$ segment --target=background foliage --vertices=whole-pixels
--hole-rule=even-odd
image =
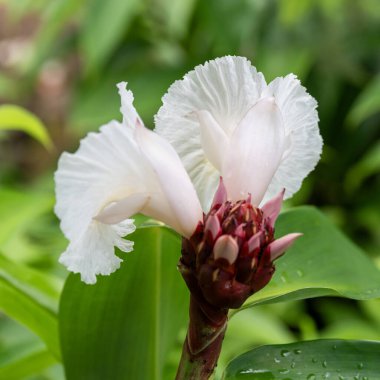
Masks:
[[[64,150],[75,150],[81,137],[113,118],[119,119],[119,101],[115,84],[126,79],[135,95],[135,104],[146,125],[153,127],[153,116],[160,106],[160,100],[170,84],[195,66],[209,59],[227,54],[247,56],[268,80],[293,71],[319,103],[320,127],[325,143],[322,161],[305,182],[301,191],[286,205],[315,204],[380,265],[380,220],[380,3],[376,0],[286,0],[207,0],[87,0],[0,0],[0,136],[0,309],[5,314],[0,314],[0,379],[63,379],[58,340],[57,319],[58,300],[67,273],[56,261],[66,244],[52,210],[54,202],[53,175],[59,154]],[[359,302],[333,298],[321,298],[262,306],[239,313],[230,327],[227,350],[223,353],[222,364],[237,354],[258,344],[286,343],[301,339],[327,338],[380,339],[380,300]],[[5,104],[20,105],[38,117],[16,107]],[[172,365],[176,365],[177,356],[174,351]],[[11,298],[16,308],[6,303]]]

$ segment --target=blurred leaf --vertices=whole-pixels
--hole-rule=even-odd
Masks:
[[[346,188],[349,193],[354,193],[366,178],[370,176],[375,174],[380,173],[380,140],[375,145],[371,147],[369,151],[366,152],[362,159],[351,168],[348,173],[345,184]],[[379,89],[380,92],[380,86]]]
[[[301,80],[307,77],[313,62],[313,53],[311,50],[300,47],[287,47],[286,49],[279,47],[274,50],[271,46],[263,46],[263,49],[255,60],[255,63],[259,69],[261,71],[265,73],[265,77],[268,82],[279,76],[285,76],[293,72]]]
[[[166,23],[169,34],[176,39],[183,37],[187,31],[189,22],[195,6],[196,0],[159,0],[153,8],[156,8],[158,4],[160,5],[158,8],[161,16],[164,16],[166,19]]]
[[[60,315],[60,330],[63,358],[67,378],[81,380],[85,378],[98,379],[161,379],[166,358],[175,341],[179,330],[187,325],[188,292],[176,268],[180,253],[181,238],[165,228],[154,227],[137,230],[132,236],[135,243],[134,252],[126,256],[121,268],[109,277],[99,277],[97,284],[89,286],[81,282],[78,275],[72,275],[68,278],[61,298]]]
[[[53,148],[53,144],[43,123],[34,115],[28,111],[18,106],[14,105],[2,105],[0,108],[0,130],[16,130],[25,132],[45,146],[49,150]]]
[[[128,28],[133,18],[137,12],[141,3],[137,0],[110,0],[106,1],[100,0],[91,0],[88,4],[86,8],[87,13],[83,24],[83,28],[80,36],[85,58],[87,72],[91,73],[95,70],[100,70],[114,50]]]
[[[0,254],[0,278],[5,280],[33,298],[38,300],[42,304],[54,312],[58,311],[58,303],[61,287],[61,281],[54,277],[48,275],[43,272],[29,268],[21,264],[16,264],[8,260]]]
[[[361,302],[360,304],[363,309],[368,316],[376,323],[380,330],[380,298],[377,299],[369,300]]]
[[[370,324],[367,320],[358,317],[356,318],[346,319],[348,320],[343,319],[334,323],[330,324],[320,333],[319,338],[324,338],[355,339],[380,340],[380,329],[375,326]],[[335,311],[337,314],[337,309]]]
[[[111,71],[103,74],[102,81],[86,87],[81,87],[76,95],[71,114],[69,124],[73,131],[82,136],[89,131],[98,130],[100,125],[108,122],[112,119],[121,120],[120,107],[120,98],[117,91],[116,84],[122,80],[128,80],[128,87],[134,94],[134,104],[146,126],[153,126],[153,116],[159,109],[161,102],[161,98],[172,81],[173,81],[181,75],[178,70],[158,69],[141,69],[134,67],[126,71],[117,72]]]
[[[348,123],[353,126],[358,126],[367,119],[376,113],[380,111],[380,75],[376,76],[378,77],[373,78],[360,94],[353,105],[347,117]]]
[[[314,380],[322,378],[341,379],[377,379],[380,372],[380,342],[332,340],[316,340],[283,345],[263,346],[248,352],[235,359],[228,365],[224,376],[225,380],[241,379],[270,380],[279,379],[306,380]]]
[[[28,228],[38,216],[52,209],[54,203],[54,199],[53,195],[49,194],[30,191],[28,192],[23,192],[12,189],[0,188],[0,248],[2,248],[4,244],[26,228]]]
[[[380,297],[380,273],[375,266],[358,247],[351,242],[320,212],[316,209],[311,207],[299,207],[287,211],[281,214],[276,224],[276,232],[279,237],[291,232],[299,232],[304,233],[276,264],[276,272],[270,283],[260,291],[249,298],[244,306],[247,307],[265,303],[271,303],[330,295],[341,296],[356,299],[368,299]]]
[[[60,354],[58,336],[58,332],[57,319],[53,312],[52,312],[39,303],[38,300],[34,299],[27,294],[20,288],[17,287],[4,278],[0,277],[0,310],[13,319],[26,326],[43,340],[52,353],[59,359]]]
[[[33,48],[30,52],[30,55],[23,60],[22,69],[28,73],[35,74],[41,64],[43,64],[52,54],[52,50],[59,39],[59,35],[68,24],[73,21],[73,18],[86,1],[84,0],[57,0],[53,1],[44,1],[44,5],[41,14],[41,24],[34,41]]]
[[[56,363],[56,359],[50,352],[45,350],[42,350],[28,355],[14,362],[7,364],[6,366],[0,367],[0,379],[13,380],[22,380],[28,378],[32,375],[39,374],[45,369]]]
[[[290,26],[295,24],[301,20],[310,11],[314,4],[314,0],[305,0],[301,1],[295,0],[289,0],[285,1],[278,1],[279,11],[279,17],[281,22],[286,25]]]

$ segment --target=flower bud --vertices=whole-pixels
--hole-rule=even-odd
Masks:
[[[210,210],[191,237],[183,241],[182,253],[179,268],[193,296],[201,300],[206,300],[209,305],[220,309],[239,308],[249,296],[263,288],[271,279],[275,270],[274,260],[281,256],[284,252],[300,234],[295,233],[287,235],[277,240],[274,239],[274,223],[280,211],[284,192],[283,191],[261,208],[252,206],[250,196],[246,199],[235,202],[228,201],[222,180]]]

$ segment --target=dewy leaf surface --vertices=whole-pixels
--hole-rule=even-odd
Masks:
[[[186,327],[187,319],[188,293],[176,267],[180,254],[181,241],[179,237],[167,229],[160,227],[137,229],[131,237],[135,243],[134,251],[129,254],[123,254],[124,261],[119,270],[107,277],[99,276],[96,285],[87,285],[81,282],[78,275],[70,275],[66,283],[61,300],[60,311],[60,330],[63,360],[67,378],[73,380],[89,379],[93,380],[116,379],[147,379],[152,380],[163,379],[164,364],[181,328]]]
[[[325,296],[341,296],[361,300],[380,297],[380,272],[366,255],[354,244],[341,233],[321,212],[312,207],[305,206],[288,210],[281,214],[276,224],[276,235],[281,236],[291,232],[300,232],[304,234],[295,243],[276,263],[276,272],[270,283],[260,291],[249,298],[244,307],[260,304]]]
[[[225,371],[223,379],[228,380],[302,380],[329,379],[333,380],[360,379],[374,380],[379,379],[380,369],[380,342],[340,340],[317,340],[281,345],[271,345],[259,347],[240,356],[231,361]]]

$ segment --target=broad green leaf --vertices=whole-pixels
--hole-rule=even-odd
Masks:
[[[80,35],[85,58],[85,63],[87,67],[87,71],[91,72],[100,68],[107,60],[114,49],[121,39],[128,28],[140,5],[139,0],[110,0],[106,1],[100,0],[92,0],[86,8],[87,13],[84,20],[83,29]]]
[[[276,263],[276,272],[270,283],[260,291],[249,298],[244,306],[247,307],[259,304],[301,299],[322,296],[339,296],[362,300],[380,297],[380,272],[365,254],[351,242],[319,211],[312,207],[305,206],[291,209],[281,214],[276,224],[276,232],[279,237],[291,232],[300,232],[304,234],[295,243]]]
[[[60,354],[59,351],[57,319],[54,313],[46,308],[35,299],[32,298],[21,289],[12,284],[6,279],[0,277],[0,311],[27,327],[42,339],[53,354],[59,359]]]
[[[70,275],[63,290],[60,308],[60,332],[63,360],[67,378],[72,380],[95,379],[147,379],[151,380],[162,379],[165,360],[175,341],[180,329],[187,326],[187,290],[176,268],[180,253],[180,238],[166,228],[152,227],[137,230],[132,236],[135,244],[133,253],[124,255],[125,259],[120,269],[108,277],[99,276],[96,285],[87,285],[81,282],[78,275]],[[169,378],[175,378],[173,373]]]
[[[34,138],[42,144],[48,149],[52,149],[53,144],[45,127],[41,121],[34,115],[28,111],[18,106],[14,105],[2,105],[0,108],[0,130],[17,130],[22,131],[28,134]]]
[[[380,372],[380,342],[340,340],[316,340],[282,345],[262,346],[246,353],[233,360],[226,369],[224,376],[224,380],[251,380],[286,380],[306,380],[329,379],[333,380],[358,379],[378,379]]]
[[[57,360],[49,351],[45,350],[41,350],[30,354],[14,362],[9,363],[6,366],[0,367],[0,379],[15,380],[21,380],[29,377],[33,375],[39,374],[45,369],[51,366],[57,362]]]
[[[380,75],[376,76],[364,89],[355,102],[350,111],[347,117],[349,124],[353,126],[357,126],[371,116],[380,111]]]
[[[221,355],[218,361],[218,366],[216,369],[216,378],[220,378],[222,371],[231,359],[255,346],[263,344],[288,343],[295,341],[296,337],[291,333],[285,323],[272,310],[268,310],[268,306],[264,306],[253,309],[246,309],[234,316],[229,322],[225,337],[223,343]]]

